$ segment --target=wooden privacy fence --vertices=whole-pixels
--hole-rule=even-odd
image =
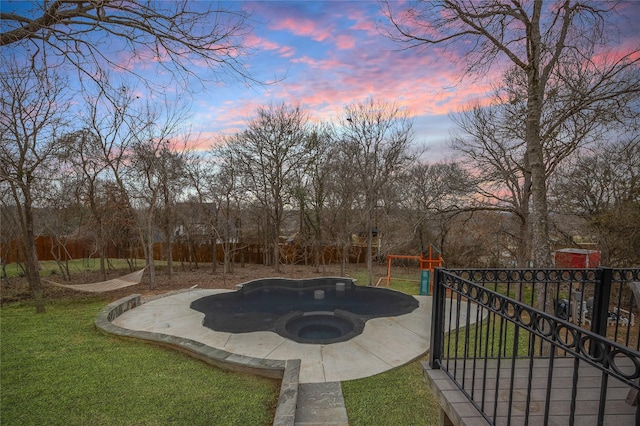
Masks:
[[[86,239],[58,239],[46,236],[37,236],[36,241],[36,248],[38,259],[42,261],[59,259],[63,261],[77,259],[98,258],[99,254],[93,241]],[[314,247],[295,244],[281,244],[279,248],[280,252],[280,261],[285,264],[313,264],[316,259],[322,264],[341,263],[343,258],[343,247],[334,245]],[[214,247],[213,243],[195,242],[174,242],[172,246],[172,259],[177,262],[196,263],[211,263],[214,256]],[[231,245],[230,251],[231,261],[238,263],[263,264],[272,262],[272,247],[260,244],[244,244],[238,243]],[[138,244],[133,244],[127,248],[120,247],[110,244],[104,250],[106,258],[131,258],[144,259],[144,252],[142,246]],[[8,243],[0,243],[0,255],[3,263],[7,264],[24,261],[24,256],[17,241],[12,241]],[[348,263],[363,263],[366,259],[366,248],[357,246],[348,246]],[[167,260],[166,242],[159,242],[154,244],[154,260]],[[223,244],[216,244],[215,249],[216,262],[224,262],[224,248]]]

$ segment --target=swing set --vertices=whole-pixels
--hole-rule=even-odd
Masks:
[[[419,256],[401,255],[387,255],[387,266],[386,287],[389,287],[392,277],[391,273],[392,259],[407,259],[419,261],[421,273],[420,276],[420,280],[402,279],[402,281],[413,282],[420,282],[420,295],[430,295],[432,292],[432,286],[430,278],[433,274],[434,268],[443,266],[443,260],[441,252],[431,244],[427,254],[423,253]],[[379,286],[381,281],[386,278],[381,277],[378,282],[377,286]]]

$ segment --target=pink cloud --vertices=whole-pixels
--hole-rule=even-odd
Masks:
[[[269,50],[275,50],[281,47],[276,43],[271,41],[264,38],[258,37],[253,34],[251,34],[245,37],[245,41],[249,48],[259,48]]]
[[[316,22],[309,19],[288,17],[277,21],[269,27],[270,29],[277,30],[285,30],[290,32],[295,35],[307,37],[313,40],[321,42],[331,36],[331,32],[330,28],[322,27],[318,27]]]
[[[169,61],[169,58],[165,50],[161,48],[161,52],[159,55],[148,49],[138,51],[136,55],[133,55],[129,52],[125,50],[121,50],[115,53],[116,60],[114,61],[117,65],[116,71],[151,70],[155,65],[155,64]]]
[[[278,51],[281,57],[288,58],[294,56],[296,52],[296,49],[290,46],[283,46],[278,49]]]
[[[355,46],[356,42],[354,37],[349,36],[345,35],[338,35],[336,38],[336,46],[340,49],[351,49]]]
[[[439,54],[419,55],[383,50],[373,50],[365,45],[356,51],[339,52],[320,59],[307,56],[290,59],[290,63],[304,65],[308,71],[301,71],[276,85],[268,87],[262,95],[250,102],[243,100],[228,102],[208,113],[211,118],[209,122],[223,133],[233,132],[245,126],[247,120],[254,115],[257,106],[275,102],[293,102],[310,111],[315,120],[333,120],[341,114],[344,105],[363,100],[371,96],[386,102],[394,102],[399,106],[407,108],[412,115],[419,116],[434,114],[444,115],[456,109],[455,105],[479,99],[490,90],[489,84],[458,84],[457,70],[450,61],[454,56],[453,52],[436,52]],[[348,61],[339,55],[348,55]],[[455,88],[446,91],[443,87]]]
[[[378,36],[378,30],[374,21],[370,17],[365,15],[361,10],[351,10],[347,12],[348,18],[353,20],[356,22],[350,28],[357,31],[362,31],[371,36]]]
[[[331,71],[335,72],[345,65],[338,59],[326,59],[319,60],[306,56],[290,60],[293,63],[298,63],[307,65],[311,67],[315,70],[326,71]]]

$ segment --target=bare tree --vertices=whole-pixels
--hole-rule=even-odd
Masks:
[[[355,185],[363,200],[363,223],[367,238],[367,251],[368,285],[372,285],[372,249],[374,216],[376,208],[385,205],[383,195],[387,187],[393,184],[413,160],[410,149],[413,140],[412,123],[407,112],[395,105],[381,102],[370,98],[362,102],[346,106],[342,120],[342,133],[341,148],[346,155],[347,163],[343,165],[353,167],[356,179]]]
[[[78,202],[83,204],[87,203],[91,217],[91,234],[99,259],[101,276],[106,280],[105,255],[105,248],[106,244],[104,228],[105,216],[109,209],[101,201],[101,191],[103,187],[101,177],[108,168],[108,161],[103,155],[103,146],[97,136],[88,129],[70,132],[62,138],[67,147],[68,155],[67,161],[73,169],[73,173],[76,177],[77,185],[74,192]],[[116,161],[118,159],[108,159]]]
[[[71,272],[68,261],[72,259],[67,247],[70,237],[78,237],[85,214],[82,201],[78,194],[81,185],[75,174],[68,172],[65,162],[59,161],[59,167],[51,167],[52,173],[46,183],[46,188],[43,184],[39,189],[42,199],[42,209],[47,212],[39,218],[40,227],[51,242],[50,253],[57,264],[60,272],[65,280],[71,280]],[[59,173],[54,172],[59,169]]]
[[[324,252],[324,233],[326,225],[325,210],[331,186],[330,182],[334,177],[331,159],[337,154],[338,148],[333,145],[334,136],[328,127],[318,126],[309,135],[310,160],[308,166],[295,171],[297,184],[294,188],[294,197],[297,202],[300,215],[298,241],[304,245],[305,251],[305,263],[308,245],[310,245],[313,256],[313,262],[317,272],[320,272],[320,264],[324,262],[324,257],[320,258]]]
[[[150,280],[151,287],[155,289],[156,283],[154,252],[155,236],[154,230],[158,223],[164,233],[167,247],[168,274],[170,279],[172,274],[172,251],[173,221],[166,218],[175,203],[175,198],[181,189],[179,182],[184,175],[185,151],[179,148],[185,145],[176,138],[183,118],[183,111],[179,107],[171,108],[165,103],[157,108],[147,105],[146,112],[142,116],[139,130],[132,135],[131,154],[127,168],[127,191],[135,200],[136,206],[144,212],[140,231],[140,238],[143,244]],[[164,213],[164,219],[160,217]]]
[[[140,238],[140,233],[136,213],[132,207],[131,198],[127,192],[114,180],[103,180],[101,184],[99,200],[99,204],[109,213],[103,216],[103,220],[104,236],[107,244],[115,250],[115,256],[119,258],[125,258],[129,264],[129,268],[132,272],[137,266],[138,253],[140,246],[143,242]],[[106,258],[107,262],[110,258]]]
[[[143,114],[135,92],[124,85],[115,89],[106,86],[93,97],[88,91],[83,94],[85,105],[81,114],[81,129],[70,132],[61,140],[66,144],[68,156],[66,160],[81,183],[78,195],[88,205],[92,220],[92,237],[95,243],[95,248],[100,260],[100,270],[104,280],[107,273],[105,251],[109,237],[107,228],[114,230],[114,218],[124,218],[121,231],[128,228],[128,218],[135,216],[126,189],[123,173],[135,136],[150,124],[139,120]],[[128,212],[115,214],[114,209],[122,207],[120,202],[116,205],[109,205],[108,201],[113,199],[116,188],[122,193],[115,197],[119,200],[127,200]]]
[[[248,53],[243,39],[250,29],[247,25],[248,14],[242,9],[216,3],[181,0],[165,2],[106,0],[99,1],[54,0],[52,1],[32,1],[29,8],[22,3],[19,8],[4,3],[0,16],[3,23],[0,46],[10,46],[24,58],[43,57],[50,66],[72,66],[83,79],[89,78],[104,86],[104,76],[111,70],[128,73],[148,83],[148,77],[135,71],[135,61],[141,61],[148,65],[154,63],[168,71],[175,81],[163,83],[174,85],[176,81],[186,89],[188,76],[197,75],[198,80],[203,79],[203,70],[210,70],[217,79],[226,75],[252,81],[239,59]],[[129,60],[113,54],[115,45],[129,52]]]
[[[530,229],[531,174],[526,159],[526,149],[522,132],[516,123],[520,122],[504,111],[510,107],[499,103],[497,105],[485,107],[476,106],[454,117],[459,131],[452,139],[452,148],[463,156],[476,178],[475,189],[478,195],[468,209],[501,211],[513,216],[519,224],[517,234],[513,237],[517,247],[516,252],[518,266],[522,267],[527,266],[531,258]]]
[[[34,209],[38,198],[37,185],[50,176],[49,161],[61,153],[62,145],[59,138],[65,131],[69,117],[65,116],[70,103],[65,97],[66,82],[52,72],[33,68],[17,68],[9,64],[3,67],[0,77],[0,103],[2,112],[0,116],[0,178],[8,183],[15,207],[21,231],[21,245],[25,260],[26,274],[36,305],[36,312],[41,313],[45,311],[35,243]]]
[[[273,248],[273,262],[276,272],[280,272],[280,260],[279,239],[284,217],[284,208],[291,203],[291,192],[298,169],[307,167],[310,157],[308,115],[298,107],[292,107],[282,104],[258,108],[256,118],[249,122],[247,129],[235,136],[234,141],[230,146],[234,151],[242,177],[244,188],[264,209],[268,220],[268,239]]]
[[[637,134],[630,137],[612,142],[600,142],[591,149],[581,151],[573,161],[561,167],[557,175],[552,179],[550,193],[559,213],[569,213],[586,221],[587,227],[582,229],[581,237],[595,237],[595,241],[603,253],[603,263],[610,265],[630,266],[636,264],[640,259],[640,143]]]
[[[185,185],[187,178],[186,165],[190,154],[186,146],[186,139],[181,142],[175,141],[173,145],[165,146],[160,153],[157,170],[158,172],[158,182],[161,193],[161,228],[164,232],[165,238],[165,254],[167,262],[167,275],[171,281],[173,274],[173,244],[176,222],[176,205],[184,191]]]
[[[565,0],[556,7],[538,0],[529,3],[461,0],[443,0],[432,2],[415,2],[403,7],[403,12],[396,11],[388,1],[383,4],[383,9],[391,24],[388,36],[410,49],[440,44],[445,47],[464,46],[466,72],[478,74],[505,59],[520,70],[524,78],[524,138],[527,167],[531,174],[532,224],[532,242],[535,264],[541,267],[550,266],[549,225],[543,128],[545,116],[544,103],[552,94],[549,83],[555,78],[562,81],[575,99],[567,113],[574,114],[589,110],[597,102],[620,99],[638,94],[639,86],[635,79],[624,85],[611,86],[610,82],[622,74],[636,69],[638,61],[637,45],[612,60],[605,57],[595,58],[599,44],[605,40],[607,19],[614,7],[609,3],[597,3],[574,0]],[[578,78],[586,69],[594,78],[589,79]],[[585,95],[596,90],[600,94],[594,97]],[[564,69],[575,70],[573,74],[564,73]],[[564,125],[565,120],[557,119],[558,125]],[[568,63],[580,67],[563,67]]]
[[[244,196],[242,189],[241,175],[242,171],[240,160],[236,157],[234,147],[234,140],[232,136],[231,140],[223,140],[211,149],[212,163],[210,167],[212,172],[206,181],[206,192],[214,204],[216,211],[215,220],[212,224],[214,245],[216,240],[220,240],[222,244],[224,262],[223,266],[225,274],[233,272],[233,258],[238,245],[242,243],[242,223],[240,212]]]
[[[325,234],[330,241],[341,248],[342,256],[340,271],[341,277],[346,275],[346,266],[350,258],[350,251],[352,247],[352,236],[361,226],[361,222],[354,212],[363,211],[361,194],[357,182],[357,172],[353,165],[352,158],[350,154],[341,148],[340,135],[336,133],[333,137],[333,147],[327,157],[328,176],[326,181],[327,193],[325,200],[326,206],[325,211],[327,215],[325,230]]]
[[[21,240],[21,235],[16,206],[12,196],[8,182],[4,179],[0,179],[0,261],[1,267],[0,276],[2,280],[8,280],[8,275],[6,269],[7,264],[11,258],[17,269],[24,273],[26,268],[23,266],[21,257],[15,243]]]
[[[212,249],[212,272],[215,273],[217,269],[217,244],[215,232],[217,221],[217,206],[210,197],[209,186],[213,179],[213,172],[207,158],[201,155],[191,155],[184,163],[184,169],[186,181],[195,194],[187,197],[184,209],[180,209],[176,212],[179,231],[176,235],[184,241],[186,239],[189,262],[193,258],[196,270],[198,266],[198,258],[196,254],[196,243],[203,243],[205,238],[210,244]]]
[[[412,241],[417,241],[417,247],[419,253],[427,253],[430,243],[436,243],[441,240],[440,224],[447,221],[449,217],[461,211],[470,204],[471,195],[475,183],[468,171],[463,168],[456,162],[429,164],[422,162],[413,165],[408,169],[400,191],[401,199],[400,204],[406,217],[405,223],[410,226],[409,232],[413,236]]]
[[[513,67],[506,72],[499,88],[495,90],[489,106],[475,106],[453,117],[459,131],[452,141],[452,147],[469,161],[479,181],[475,209],[501,210],[510,214],[517,219],[519,229],[514,239],[518,247],[517,252],[518,266],[529,264],[531,231],[530,200],[532,193],[532,177],[527,154],[524,129],[521,125],[526,115],[526,76],[519,68]],[[619,70],[621,74],[609,76],[605,88],[596,83],[588,92],[579,92],[575,87],[589,87],[593,81],[602,82],[602,76],[596,71],[582,65],[577,59],[569,61],[565,59],[548,81],[540,125],[540,136],[546,182],[563,161],[578,149],[618,130],[621,122],[634,115],[634,101],[640,80],[640,73],[632,68]],[[613,98],[609,97],[612,92],[618,94]]]

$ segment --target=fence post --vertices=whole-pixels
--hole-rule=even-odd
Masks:
[[[446,290],[441,283],[442,268],[434,268],[433,285],[432,314],[430,352],[429,364],[432,369],[439,369],[442,355],[442,349],[444,333],[445,301]]]
[[[611,268],[599,268],[596,273],[597,275],[597,283],[595,287],[593,309],[593,318],[591,331],[600,335],[606,338],[607,326],[607,322],[609,310],[609,301],[612,283],[613,271]]]

